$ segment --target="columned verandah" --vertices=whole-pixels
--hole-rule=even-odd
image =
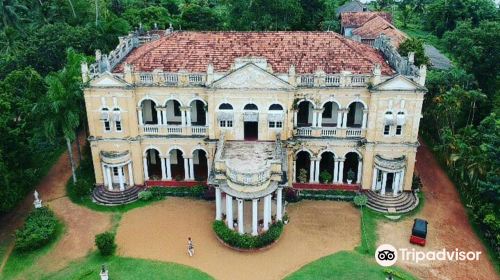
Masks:
[[[372,178],[372,191],[378,192],[381,195],[385,195],[391,192],[393,196],[396,196],[403,191],[405,175],[406,171],[406,157],[404,156],[397,158],[390,159],[384,158],[379,155],[377,155],[374,162]]]

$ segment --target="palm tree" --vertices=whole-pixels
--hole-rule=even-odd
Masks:
[[[0,0],[0,15],[2,18],[1,22],[2,26],[2,30],[10,26],[11,27],[15,27],[13,28],[19,29],[19,24],[18,24],[21,19],[21,18],[18,13],[18,11],[28,11],[27,7],[18,3],[17,0]]]
[[[68,49],[67,54],[67,62],[65,67],[61,70],[57,72],[49,74],[45,79],[48,86],[48,91],[45,100],[41,104],[41,111],[46,115],[43,119],[44,132],[49,139],[53,140],[60,132],[65,138],[72,171],[73,182],[76,183],[76,166],[72,151],[71,142],[77,139],[76,130],[80,124],[81,104],[83,96],[81,88],[82,83],[80,71],[80,64],[84,59],[83,55],[77,53],[72,49]]]

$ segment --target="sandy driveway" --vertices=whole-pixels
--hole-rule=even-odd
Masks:
[[[409,244],[408,240],[413,222],[412,218],[396,223],[379,223],[379,244],[388,243],[393,245],[397,248],[413,248],[424,251],[446,249],[453,251],[457,248],[464,251],[483,251],[479,261],[449,262],[428,261],[417,264],[407,262],[397,263],[423,279],[483,279],[488,280],[499,279],[495,272],[494,268],[488,259],[485,249],[469,224],[466,213],[461,203],[457,192],[453,184],[440,167],[427,147],[423,144],[418,150],[416,168],[423,184],[425,199],[424,209],[416,216],[428,220],[428,244],[423,248]]]
[[[349,203],[321,201],[303,201],[289,206],[288,210],[291,220],[278,243],[268,250],[254,253],[240,253],[223,246],[215,237],[211,227],[215,211],[215,203],[209,202],[177,198],[168,199],[148,207],[136,209],[124,214],[117,232],[118,255],[180,263],[198,268],[218,279],[280,279],[304,265],[321,257],[343,250],[351,250],[360,243],[359,212]],[[195,258],[187,257],[186,243],[188,235],[193,238],[196,252]]]

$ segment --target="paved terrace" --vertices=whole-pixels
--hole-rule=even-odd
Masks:
[[[230,141],[226,141],[224,148],[224,153],[221,158],[226,161],[227,165],[236,170],[243,172],[260,171],[266,166],[266,162],[275,158],[275,142],[262,142]]]

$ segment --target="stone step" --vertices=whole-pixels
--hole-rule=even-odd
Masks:
[[[92,193],[92,197],[95,203],[108,206],[113,206],[125,204],[133,202],[138,199],[138,194],[141,189],[135,186],[127,189],[122,192],[118,191],[110,191],[103,187],[99,186],[94,189]]]
[[[371,191],[364,192],[368,196],[368,201],[367,206],[372,209],[376,211],[384,213],[388,213],[388,208],[394,208],[397,213],[403,213],[408,212],[414,209],[418,204],[418,199],[413,193],[409,192],[404,192],[396,197],[390,197],[382,196],[378,194]]]
[[[109,198],[111,199],[116,198],[120,198],[134,196],[138,194],[139,190],[134,190],[136,191],[126,193],[116,192],[105,191],[101,190],[97,190],[95,194],[105,198]]]
[[[369,199],[369,203],[372,204],[377,204],[382,205],[388,207],[398,207],[410,203],[413,199],[412,195],[408,195],[408,196],[405,195],[400,199],[396,201],[389,201],[379,200],[375,198],[373,198]]]

